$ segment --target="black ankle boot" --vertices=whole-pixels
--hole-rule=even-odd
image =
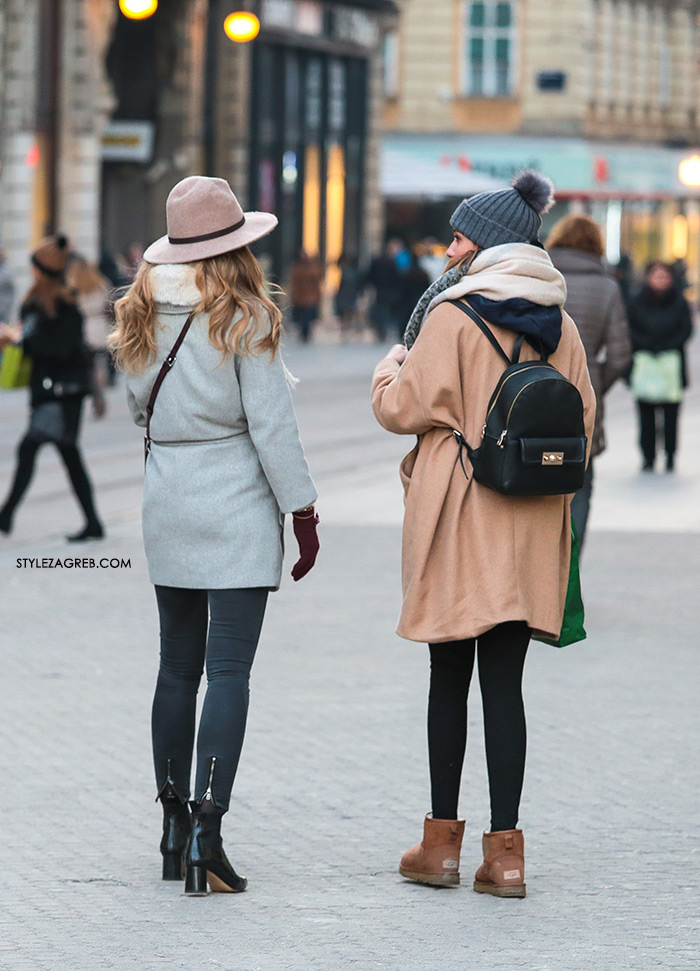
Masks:
[[[162,802],[163,812],[163,834],[160,846],[162,857],[162,880],[180,880],[184,878],[187,847],[192,831],[192,821],[187,800],[181,800],[171,780],[168,780],[156,799]]]
[[[215,759],[212,759],[209,787],[201,802],[191,802],[193,827],[192,836],[187,853],[185,894],[193,896],[202,896],[207,894],[207,883],[213,892],[228,893],[244,892],[247,886],[247,880],[236,873],[227,858],[223,848],[220,830],[222,817],[226,811],[215,806],[212,795],[211,788]]]
[[[102,539],[104,536],[104,529],[99,521],[95,521],[87,524],[81,532],[67,536],[66,538],[68,542],[81,542],[90,539]]]
[[[12,530],[12,512],[8,511],[4,506],[0,512],[0,532],[9,535]]]

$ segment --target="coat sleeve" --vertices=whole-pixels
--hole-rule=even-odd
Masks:
[[[692,318],[688,302],[683,298],[677,326],[670,342],[672,349],[682,350],[684,346],[691,337],[693,332],[693,327]]]
[[[375,369],[372,387],[372,407],[379,423],[388,430],[398,434],[423,434],[433,427],[459,428],[463,420],[462,387],[458,330],[449,319],[453,310],[439,306],[428,315],[414,344],[401,366],[386,357]]]
[[[617,380],[628,372],[632,359],[632,351],[627,313],[619,286],[615,285],[612,298],[608,308],[604,341],[606,352],[606,356],[602,376],[602,390],[605,394]]]
[[[279,351],[272,358],[268,352],[261,355],[250,353],[236,356],[235,360],[243,407],[247,420],[249,433],[257,452],[261,465],[282,513],[290,513],[316,502],[317,493],[299,437],[298,427],[284,366]]]
[[[146,427],[146,414],[141,408],[135,395],[129,386],[127,384],[127,403],[132,419],[137,426]]]

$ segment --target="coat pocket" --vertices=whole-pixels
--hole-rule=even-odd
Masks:
[[[416,463],[420,445],[420,439],[414,447],[402,460],[399,469],[401,481],[404,489],[404,493],[408,492],[412,475]]]

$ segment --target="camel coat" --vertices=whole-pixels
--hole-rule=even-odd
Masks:
[[[475,447],[479,444],[489,400],[503,370],[503,361],[475,325],[458,308],[443,302],[429,313],[417,339],[402,366],[387,357],[376,367],[371,400],[377,420],[390,432],[419,436],[418,443],[403,460],[400,472],[406,494],[402,557],[403,605],[396,633],[409,640],[436,643],[476,637],[505,621],[524,621],[538,634],[557,639],[561,629],[570,562],[570,496],[516,497],[502,495],[463,475],[452,429],[460,429]],[[587,370],[585,352],[573,320],[564,313],[561,342],[549,361],[576,385],[583,398],[586,432],[590,444],[595,416],[595,398]],[[516,335],[492,324],[493,332],[507,353],[512,353]],[[538,356],[526,341],[520,360],[534,359]]]

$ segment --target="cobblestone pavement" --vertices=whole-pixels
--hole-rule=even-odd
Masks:
[[[624,388],[610,402],[610,450],[598,464],[596,503],[584,565],[589,641],[561,652],[533,644],[526,671],[529,753],[521,820],[526,835],[528,899],[519,901],[485,898],[470,891],[489,812],[477,687],[474,683],[461,809],[466,821],[461,888],[437,890],[405,883],[395,870],[401,852],[418,839],[428,802],[425,730],[427,651],[392,634],[399,605],[400,498],[395,464],[408,445],[376,428],[365,401],[374,347],[290,349],[290,364],[303,380],[297,393],[300,422],[322,496],[323,548],[317,569],[298,586],[288,581],[272,600],[254,670],[249,730],[224,836],[231,858],[251,882],[246,895],[185,899],[181,886],[159,881],[159,808],[154,802],[147,723],[157,662],[156,613],[140,543],[139,510],[141,463],[139,432],[129,425],[118,388],[106,423],[87,422],[84,440],[109,532],[107,541],[84,548],[84,555],[127,558],[130,569],[18,569],[16,557],[73,555],[61,537],[80,523],[57,462],[48,452],[12,535],[0,547],[3,617],[0,746],[6,771],[5,819],[1,851],[0,968],[12,971],[191,968],[249,971],[372,969],[403,971],[650,971],[699,971],[700,853],[694,831],[698,801],[697,751],[700,740],[697,610],[700,516],[700,400],[694,391],[684,407],[679,475],[641,477],[634,445],[634,417]],[[0,477],[6,482],[24,409],[23,394],[0,397]]]

